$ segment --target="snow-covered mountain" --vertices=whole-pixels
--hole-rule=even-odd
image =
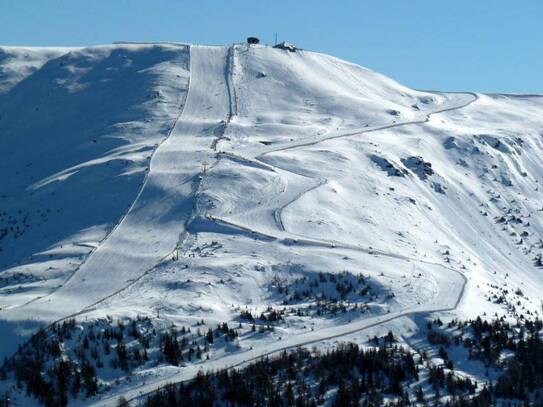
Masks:
[[[10,356],[39,328],[74,316],[83,333],[89,324],[128,318],[150,317],[155,330],[173,326],[213,328],[222,323],[241,324],[235,345],[212,348],[205,359],[179,367],[146,363],[134,370],[129,380],[105,367],[100,379],[113,388],[79,403],[113,403],[115,395],[137,396],[165,382],[190,378],[200,370],[236,365],[286,348],[308,344],[320,346],[347,339],[363,343],[371,336],[391,330],[409,340],[417,336],[419,316],[436,315],[446,318],[469,318],[481,315],[540,315],[543,280],[541,265],[543,223],[540,181],[543,175],[543,97],[535,95],[493,95],[415,91],[367,69],[319,53],[240,44],[221,48],[180,44],[119,44],[85,48],[0,48],[0,144],[2,152],[0,194],[0,356]],[[252,331],[248,314],[265,315],[262,331]],[[281,317],[272,330],[267,328],[277,312]]]

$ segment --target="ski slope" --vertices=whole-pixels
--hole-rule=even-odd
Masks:
[[[12,155],[0,168],[12,177],[1,187],[0,214],[9,231],[0,242],[0,322],[2,355],[8,355],[38,327],[73,316],[87,320],[115,317],[153,316],[157,326],[235,323],[242,308],[258,313],[270,307],[282,307],[284,298],[272,288],[276,277],[291,279],[323,273],[362,273],[370,278],[377,294],[364,304],[365,312],[334,316],[290,317],[270,334],[241,337],[238,349],[213,353],[210,359],[180,367],[146,365],[112,390],[80,404],[114,404],[118,394],[137,397],[166,382],[187,380],[199,370],[241,365],[266,354],[391,325],[402,335],[414,334],[408,320],[433,313],[462,318],[487,315],[539,314],[543,279],[536,259],[543,252],[540,186],[542,171],[543,97],[414,91],[370,70],[323,54],[240,44],[213,47],[177,44],[117,44],[79,49],[3,49],[0,55],[0,130],[7,135],[1,142]],[[501,289],[508,289],[503,303],[491,299]],[[24,234],[8,226],[24,224]]]
[[[225,80],[224,63],[227,54],[220,48],[190,47],[190,70],[199,74],[191,75],[187,98],[172,130],[164,141],[156,150],[151,159],[148,174],[138,195],[119,225],[62,287],[50,296],[32,303],[31,307],[42,312],[52,312],[50,319],[54,320],[76,311],[101,299],[104,294],[119,289],[158,263],[176,247],[193,210],[193,197],[197,191],[203,163],[210,160],[211,153],[209,148],[216,130],[216,123],[226,119],[228,111],[228,98],[223,84]],[[51,311],[47,311],[47,304],[52,304]]]

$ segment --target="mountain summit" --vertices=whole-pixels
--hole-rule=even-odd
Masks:
[[[543,276],[541,265],[542,241],[543,96],[415,91],[371,70],[316,52],[245,44],[218,47],[177,44],[119,44],[82,48],[0,48],[0,169],[4,177],[0,187],[0,355],[10,357],[36,330],[74,319],[83,333],[118,321],[136,321],[147,329],[165,333],[174,325],[204,332],[219,325],[239,326],[240,332],[222,347],[207,347],[207,359],[177,367],[145,364],[134,370],[131,381],[114,384],[123,374],[98,369],[101,383],[115,388],[80,403],[113,403],[114,394],[133,396],[169,381],[189,379],[201,368],[212,369],[240,364],[290,348],[353,337],[361,340],[391,330],[408,338],[416,334],[418,317],[432,315],[466,319],[486,315],[539,315]]]

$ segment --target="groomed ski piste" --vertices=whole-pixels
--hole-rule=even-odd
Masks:
[[[535,263],[542,246],[540,179],[542,174],[543,97],[535,95],[493,95],[415,91],[367,69],[324,55],[299,49],[295,52],[258,45],[204,46],[181,44],[120,44],[74,49],[1,48],[0,53],[0,142],[10,154],[0,167],[9,180],[0,186],[1,237],[0,244],[0,356],[8,357],[40,327],[75,317],[78,322],[150,315],[157,327],[192,326],[202,319],[211,327],[223,322],[238,323],[240,309],[260,313],[271,307],[284,308],[286,300],[273,284],[279,278],[291,285],[296,278],[325,274],[361,273],[370,279],[375,296],[364,301],[365,312],[289,317],[271,332],[243,335],[235,347],[212,351],[209,359],[177,366],[145,365],[126,377],[110,379],[111,389],[86,400],[73,400],[73,405],[114,405],[119,395],[136,400],[166,383],[190,380],[198,371],[241,366],[262,357],[300,346],[323,346],[352,337],[361,342],[390,330],[409,341],[417,336],[419,317],[469,318],[481,315],[506,315],[510,308],[486,300],[498,286],[522,291],[521,308],[526,312],[539,313],[543,271]]]

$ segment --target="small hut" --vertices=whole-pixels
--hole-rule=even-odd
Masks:
[[[287,50],[291,52],[296,52],[297,49],[295,45],[289,42],[284,41],[275,45],[274,44],[274,48],[280,49]]]
[[[259,44],[260,41],[259,40],[257,37],[248,37],[247,39],[247,43],[251,45]]]

